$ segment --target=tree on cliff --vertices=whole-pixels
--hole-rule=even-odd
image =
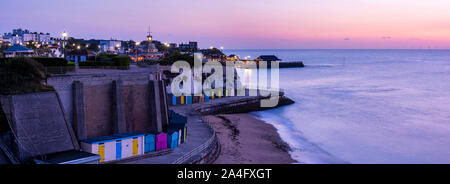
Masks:
[[[158,61],[159,64],[164,65],[171,65],[177,61],[181,61],[180,60],[188,62],[191,66],[194,66],[194,57],[189,55],[190,54],[181,54],[180,52],[176,51],[174,53]]]
[[[7,58],[0,60],[0,94],[6,95],[15,94],[21,94],[37,92],[49,91],[53,91],[55,89],[53,87],[46,84],[46,75],[44,66],[40,63],[29,58],[18,58],[6,59]]]

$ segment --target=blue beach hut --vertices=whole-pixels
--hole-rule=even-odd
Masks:
[[[190,96],[187,96],[186,103],[187,104],[192,104],[192,100],[193,102],[192,98],[194,97]]]
[[[178,130],[169,130],[167,136],[167,145],[169,149],[175,149],[178,145]]]
[[[145,148],[144,146],[145,152],[145,153],[152,152],[154,152],[156,149],[156,138],[155,134],[146,134],[145,137],[145,142],[144,140]]]

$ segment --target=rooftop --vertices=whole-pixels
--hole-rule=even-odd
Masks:
[[[3,51],[3,52],[7,53],[18,52],[35,52],[31,49],[21,45],[16,44],[14,45]]]
[[[100,137],[85,139],[86,140],[81,140],[81,142],[92,144],[104,143],[106,142],[117,141],[125,139],[133,138],[141,136],[143,136],[146,134],[141,134],[130,132],[131,133],[116,134],[109,136]]]

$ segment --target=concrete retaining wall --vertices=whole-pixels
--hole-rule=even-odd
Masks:
[[[63,106],[69,121],[75,128],[76,134],[80,136],[79,139],[106,136],[116,133],[127,132],[145,133],[154,130],[163,131],[168,123],[166,95],[163,82],[159,80],[159,77],[154,77],[152,73],[142,72],[138,73],[121,73],[94,75],[95,74],[55,76],[47,79],[47,83],[55,87],[61,98]]]
[[[44,93],[36,93],[20,95],[1,96],[1,104],[10,126],[15,141],[12,150],[19,161],[24,162],[32,157],[70,150],[79,149],[78,141],[77,141],[72,127],[68,122],[57,93],[55,92],[46,92]]]

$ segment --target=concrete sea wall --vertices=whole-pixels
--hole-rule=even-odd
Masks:
[[[168,125],[167,101],[163,81],[159,80],[160,73],[141,72],[137,73],[127,73],[63,75],[48,78],[47,83],[54,86],[60,97],[69,122],[73,125],[79,140],[88,138],[106,136],[116,133],[132,132],[141,133],[147,133],[150,131],[157,131],[162,132]]]

